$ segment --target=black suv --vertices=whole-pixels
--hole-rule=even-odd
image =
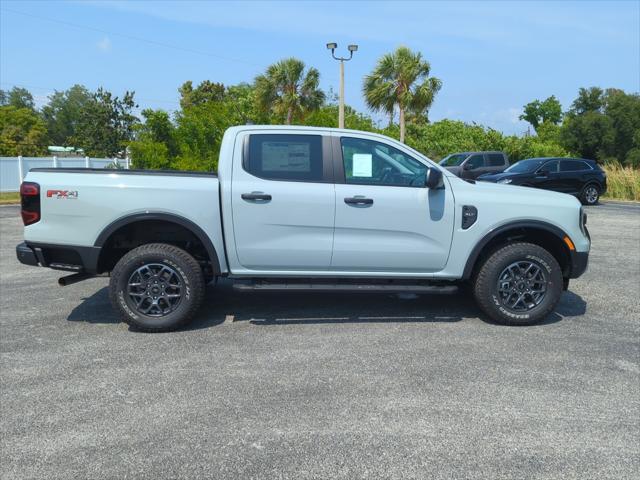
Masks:
[[[478,176],[478,181],[483,181],[540,188],[574,195],[578,197],[583,204],[590,205],[597,204],[599,198],[606,190],[606,173],[592,160],[568,158],[533,158],[519,161],[508,168],[502,173]]]
[[[460,177],[466,179],[475,179],[481,175],[486,174],[502,172],[509,166],[507,155],[502,152],[496,151],[487,151],[485,152],[470,152],[454,153],[449,155],[440,161],[439,164],[451,172]]]

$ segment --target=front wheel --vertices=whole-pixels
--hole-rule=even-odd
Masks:
[[[590,184],[585,187],[580,195],[580,199],[583,204],[588,205],[596,205],[599,200],[600,191],[598,187],[594,184]]]
[[[113,305],[125,322],[142,331],[157,332],[174,330],[186,324],[198,309],[204,296],[204,276],[198,263],[189,253],[175,246],[166,244],[147,244],[134,249],[123,256],[112,271],[110,283],[110,298]]]
[[[474,296],[481,309],[497,323],[508,325],[528,325],[536,323],[544,319],[553,311],[559,300],[563,289],[563,278],[559,264],[550,253],[538,245],[527,243],[515,243],[500,248],[489,256],[480,267],[474,281]]]

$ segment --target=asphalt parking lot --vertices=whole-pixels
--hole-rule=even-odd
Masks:
[[[482,320],[473,302],[462,294],[435,296],[268,294],[233,293],[226,284],[211,288],[204,308],[189,330],[165,334],[147,334],[131,331],[111,311],[104,277],[61,288],[56,285],[60,272],[23,266],[15,260],[15,246],[23,236],[17,207],[0,207],[0,362],[1,478],[296,478],[577,478],[640,478],[640,205],[607,204],[588,209],[593,244],[589,271],[564,293],[556,313],[542,325],[518,328],[493,325]]]

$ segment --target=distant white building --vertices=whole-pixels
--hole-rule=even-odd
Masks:
[[[48,150],[50,154],[60,157],[85,157],[84,149],[77,149],[74,147],[52,146],[48,146]]]

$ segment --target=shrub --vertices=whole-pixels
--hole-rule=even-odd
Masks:
[[[141,169],[168,169],[172,168],[172,163],[168,153],[168,147],[163,143],[151,141],[136,141],[129,144],[130,153],[133,167]]]
[[[604,166],[607,176],[607,191],[605,196],[608,198],[626,200],[640,201],[640,170],[622,166],[617,162],[610,162]]]

